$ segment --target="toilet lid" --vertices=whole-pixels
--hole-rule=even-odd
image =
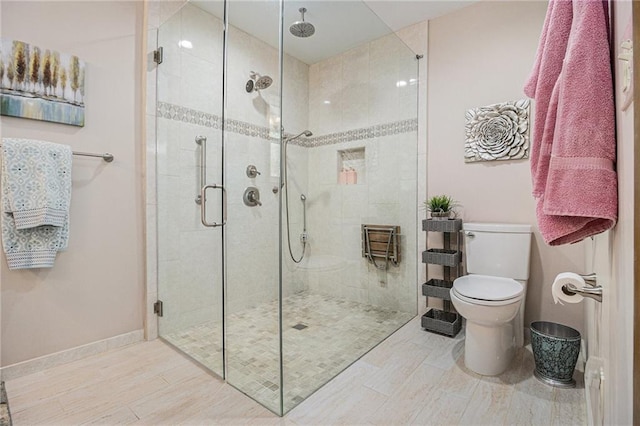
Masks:
[[[480,275],[467,275],[454,280],[453,287],[456,292],[461,295],[472,299],[492,301],[501,301],[515,298],[521,295],[524,289],[523,285],[513,279],[508,278]]]

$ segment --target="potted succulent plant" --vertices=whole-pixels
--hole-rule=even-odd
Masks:
[[[438,195],[430,197],[424,204],[426,208],[430,213],[432,219],[438,220],[446,220],[450,218],[452,214],[456,214],[454,208],[458,206],[458,204],[452,197],[445,195]]]

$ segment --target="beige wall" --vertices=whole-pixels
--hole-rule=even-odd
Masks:
[[[630,106],[626,111],[622,111],[622,65],[620,61],[615,61],[616,89],[616,111],[618,148],[617,153],[617,164],[619,184],[619,221],[612,233],[612,275],[610,288],[605,288],[604,304],[603,311],[605,328],[602,332],[608,340],[605,351],[607,374],[605,381],[606,402],[605,409],[605,424],[632,424],[633,391],[632,387],[633,355],[633,338],[634,248],[633,236],[634,216],[634,105]],[[613,12],[615,57],[620,53],[619,47],[626,29],[631,19],[632,6],[630,1],[612,1]]]
[[[431,21],[429,26],[428,117],[428,194],[433,195],[444,193],[449,194],[463,204],[462,214],[464,221],[507,222],[536,224],[534,200],[531,195],[531,182],[528,161],[464,163],[464,139],[465,111],[470,108],[525,98],[522,88],[531,70],[547,6],[546,2],[535,1],[505,2],[484,1]],[[531,270],[525,310],[525,328],[531,321],[544,320],[562,323],[583,330],[583,309],[581,305],[562,306],[553,304],[550,287],[556,274],[563,271],[584,272],[584,243],[560,247],[547,247],[536,229],[532,250]]]
[[[2,291],[2,361],[4,366],[140,329],[143,325],[144,266],[141,151],[139,62],[141,41],[142,2],[43,2],[2,1],[2,37],[20,40],[62,52],[76,54],[87,62],[86,93],[86,126],[82,128],[2,116],[2,136],[32,138],[67,144],[75,150],[114,153],[115,162],[107,164],[98,159],[74,157],[70,240],[68,250],[59,254],[53,269],[9,271],[3,258],[0,264]]]

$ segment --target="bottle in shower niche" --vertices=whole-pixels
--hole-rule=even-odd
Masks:
[[[338,184],[347,184],[347,175],[348,177],[347,170],[344,168],[343,167],[339,173],[338,180]]]
[[[350,168],[347,172],[347,184],[357,184],[357,171],[352,168]]]

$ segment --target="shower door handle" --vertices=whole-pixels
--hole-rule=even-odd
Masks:
[[[227,198],[226,191],[223,185],[213,184],[211,185],[204,185],[201,190],[200,198],[202,202],[201,203],[201,221],[204,226],[209,227],[214,227],[225,226],[227,219]],[[223,201],[222,199],[222,223],[213,222],[211,223],[207,221],[206,216],[206,193],[207,189],[220,189],[222,192]]]

